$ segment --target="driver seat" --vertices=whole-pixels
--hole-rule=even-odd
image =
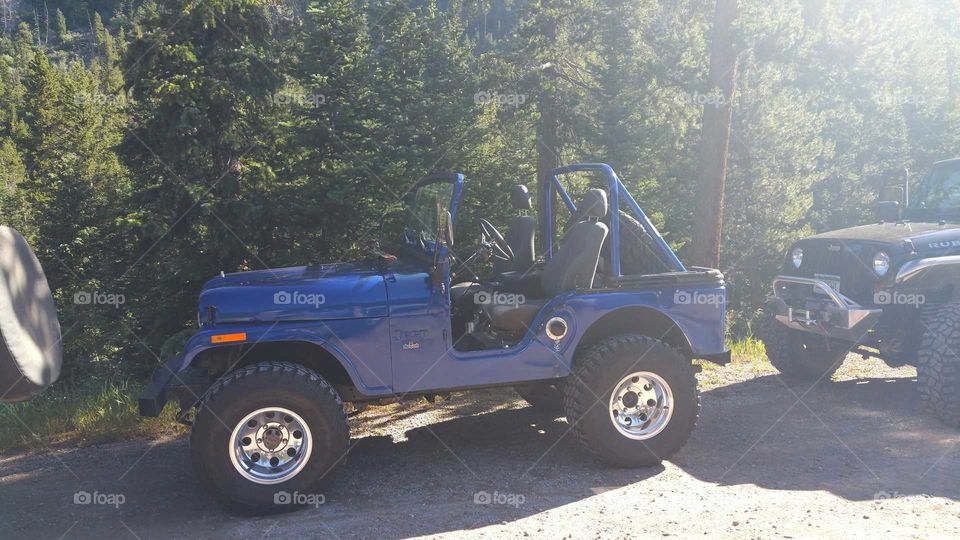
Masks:
[[[608,233],[608,227],[600,221],[607,215],[608,209],[607,193],[600,189],[591,189],[586,193],[577,209],[578,220],[567,232],[551,259],[546,262],[540,275],[541,286],[548,298],[537,300],[526,299],[525,303],[517,305],[506,305],[491,303],[482,305],[484,312],[494,327],[515,334],[520,334],[527,330],[541,308],[552,298],[561,293],[575,289],[588,289],[593,287],[601,250]]]
[[[525,213],[532,208],[531,195],[525,185],[516,185],[511,190],[510,197],[511,205],[519,213],[511,218],[505,238],[514,255],[514,259],[510,261],[503,261],[495,258],[494,271],[498,275],[507,272],[516,272],[525,273],[531,269],[535,262],[535,239],[537,224],[536,218]]]

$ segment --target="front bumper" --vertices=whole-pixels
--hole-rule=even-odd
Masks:
[[[856,343],[878,322],[882,314],[882,309],[863,307],[835,290],[823,280],[781,275],[773,280],[774,296],[767,300],[767,308],[779,322],[795,330],[814,333],[841,340]],[[795,294],[785,295],[786,287],[809,287],[809,294],[804,296],[802,302],[797,302]]]
[[[151,380],[141,393],[138,400],[139,414],[145,417],[158,417],[161,413],[168,399],[166,392],[166,386],[172,376],[172,373],[158,377],[159,372],[165,370],[165,366],[155,371]]]

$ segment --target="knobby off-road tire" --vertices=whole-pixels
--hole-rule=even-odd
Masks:
[[[828,379],[841,366],[849,351],[849,347],[834,340],[828,343],[826,338],[821,335],[794,330],[780,323],[769,310],[765,310],[762,321],[760,336],[771,364],[789,381],[812,382]]]
[[[590,453],[604,463],[619,467],[653,466],[670,457],[686,443],[698,419],[700,404],[696,377],[691,361],[679,351],[663,342],[646,336],[629,334],[608,338],[594,345],[576,357],[573,372],[566,383],[564,395],[564,410],[576,437]],[[665,384],[671,396],[671,412],[658,432],[644,439],[627,437],[615,421],[614,417],[625,418],[629,409],[626,397],[621,401],[613,397],[622,384],[630,385],[632,381],[643,387],[644,381],[659,379],[654,385]],[[614,415],[612,408],[624,409],[624,415]],[[638,381],[629,376],[641,373],[645,375]],[[635,423],[636,429],[642,429],[645,424]]]
[[[547,414],[557,414],[558,416],[563,414],[563,382],[549,383],[542,382],[527,385],[523,385],[515,387],[515,391],[537,411]]]
[[[625,275],[652,274],[670,271],[672,267],[671,263],[665,259],[653,238],[635,218],[623,210],[619,210],[621,228],[620,233],[621,240],[620,247],[621,273]],[[601,273],[609,270],[610,243],[613,235],[608,235],[601,248]],[[577,220],[572,216],[563,229],[567,232]],[[611,227],[611,216],[609,215],[602,220],[607,226]]]
[[[663,260],[663,256],[653,239],[646,231],[637,219],[621,210],[620,215],[621,230],[620,228],[621,243],[620,247],[621,271],[624,275],[651,274],[665,272],[670,270],[670,265]],[[602,256],[607,257],[609,253],[609,244],[612,236],[608,235],[601,252]],[[606,221],[609,227],[609,217]]]
[[[960,427],[960,303],[953,303],[930,309],[922,316],[925,329],[919,350],[917,363],[918,385],[921,399],[929,410],[945,423],[953,427]]]
[[[343,459],[348,450],[349,430],[342,402],[333,387],[317,373],[300,365],[283,362],[262,362],[230,372],[215,383],[200,405],[191,434],[191,450],[194,469],[202,486],[219,502],[231,511],[242,514],[263,515],[289,511],[305,504],[319,504],[325,500],[321,490],[329,479],[330,473]],[[236,453],[234,430],[249,428],[248,416],[260,410],[268,410],[249,422],[260,421],[264,428],[274,422],[294,421],[282,426],[290,431],[285,435],[291,444],[298,438],[306,461],[299,471],[272,483],[258,483],[244,476],[230,457]],[[276,408],[288,411],[297,417],[272,413]],[[303,420],[306,430],[298,423]]]

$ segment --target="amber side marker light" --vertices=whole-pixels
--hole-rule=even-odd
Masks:
[[[215,335],[211,336],[211,343],[215,344],[231,342],[244,341],[248,338],[246,333],[234,333],[232,334],[227,334]]]

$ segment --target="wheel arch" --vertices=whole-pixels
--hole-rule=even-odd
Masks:
[[[358,385],[357,375],[350,370],[339,356],[320,343],[302,340],[284,341],[263,341],[251,344],[228,345],[208,348],[197,353],[190,361],[189,365],[201,368],[218,378],[238,369],[255,363],[267,361],[284,361],[301,365],[318,373],[337,388],[350,388],[358,391],[363,387]]]
[[[577,345],[575,354],[580,354],[583,350],[604,339],[615,335],[626,334],[639,334],[660,340],[675,348],[688,357],[693,357],[692,344],[686,335],[673,318],[659,310],[648,306],[625,306],[612,311],[604,315],[592,323],[587,329]]]
[[[952,303],[957,301],[960,294],[960,255],[933,257],[908,261],[900,268],[895,279],[896,290],[901,293],[920,292],[934,295],[945,303]]]

